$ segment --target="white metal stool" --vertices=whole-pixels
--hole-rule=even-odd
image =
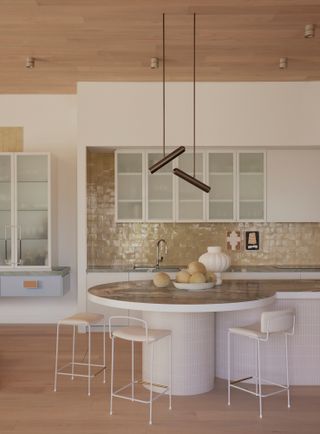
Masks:
[[[228,332],[228,405],[230,405],[230,396],[231,388],[242,390],[259,398],[259,414],[262,419],[262,398],[277,394],[286,391],[287,395],[288,407],[290,408],[289,372],[288,367],[288,336],[294,334],[295,318],[294,312],[290,310],[279,311],[263,312],[261,316],[261,322],[244,327],[240,327],[230,328]],[[261,377],[261,367],[260,342],[267,342],[270,336],[275,334],[282,334],[285,339],[286,381],[286,385],[274,383]],[[230,340],[231,334],[244,336],[255,340],[257,344],[256,349],[256,375],[236,380],[231,381],[231,349]],[[266,383],[281,388],[274,392],[266,394],[262,394],[262,380]],[[251,379],[255,379],[255,392],[239,386],[239,383]]]
[[[85,313],[79,313],[61,320],[57,323],[56,345],[55,368],[54,390],[56,393],[57,387],[57,379],[58,375],[62,375],[71,376],[72,381],[76,377],[83,377],[88,378],[88,394],[90,397],[91,389],[91,379],[99,374],[103,371],[103,381],[105,384],[106,378],[106,372],[105,374],[106,366],[106,329],[105,318],[103,314]],[[73,326],[72,353],[72,361],[59,368],[58,367],[59,345],[59,333],[61,325]],[[95,364],[91,363],[91,325],[103,325],[103,331],[102,336],[103,338],[103,364]],[[77,326],[85,326],[88,330],[88,362],[75,362],[75,352],[76,330]],[[77,374],[73,371],[75,366],[87,366],[88,371],[87,374]],[[63,371],[69,366],[71,366],[71,372],[67,372]],[[92,371],[92,367],[100,369],[94,373]]]
[[[169,408],[171,411],[171,396],[172,374],[172,338],[170,330],[149,329],[146,321],[136,318],[124,316],[114,316],[109,318],[109,334],[112,341],[111,377],[110,415],[112,415],[113,407],[113,397],[125,399],[146,404],[149,404],[149,424],[152,424],[152,402],[157,399],[165,393],[168,392],[169,400]],[[131,341],[131,382],[128,384],[114,391],[114,362],[115,338],[118,338]],[[165,385],[153,384],[153,361],[154,351],[153,347],[154,343],[168,336],[169,342],[169,384]],[[134,374],[134,342],[139,342],[151,345],[150,372],[150,382],[146,382],[141,379],[136,381]],[[135,383],[143,384],[147,384],[150,390],[149,400],[143,400],[135,398]],[[125,319],[129,321],[132,320],[143,325],[136,326],[126,326],[112,330],[112,321],[115,319]],[[131,397],[119,394],[122,391],[130,387],[131,387]],[[159,393],[154,394],[153,389],[154,386],[164,389]]]

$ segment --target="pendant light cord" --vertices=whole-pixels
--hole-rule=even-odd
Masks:
[[[166,136],[165,132],[166,124],[165,110],[166,106],[166,101],[165,96],[166,98],[165,91],[165,72],[166,74],[165,65],[165,13],[163,13],[163,22],[162,47],[162,55],[163,59],[162,62],[163,82],[162,91],[163,89],[163,102],[163,152],[163,156],[165,157]]]
[[[195,108],[196,102],[196,15],[194,12],[193,17],[193,176],[196,177],[196,155],[195,151],[196,145],[196,112]]]

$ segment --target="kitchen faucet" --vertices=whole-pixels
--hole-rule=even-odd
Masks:
[[[162,262],[164,258],[163,254],[161,252],[162,249],[161,248],[163,244],[165,247],[164,254],[167,254],[168,250],[167,248],[167,244],[165,240],[163,239],[161,239],[157,241],[156,250],[157,248],[156,259],[157,257],[156,264],[156,268],[159,268],[160,264],[160,262]]]

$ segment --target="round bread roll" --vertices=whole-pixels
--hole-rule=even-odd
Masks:
[[[188,266],[188,271],[191,275],[198,272],[204,274],[206,274],[206,267],[201,263],[197,261],[193,261],[195,262],[191,262]]]
[[[171,281],[169,275],[163,272],[158,272],[154,275],[153,280],[153,282],[156,287],[160,287],[161,288],[169,286],[169,285]]]
[[[216,280],[216,276],[214,272],[207,272],[206,275],[206,282],[215,282]]]
[[[206,283],[206,277],[203,273],[197,272],[195,272],[195,273],[191,275],[189,282],[190,283]]]
[[[176,282],[183,283],[188,283],[191,276],[190,275],[187,270],[180,270],[176,275]]]

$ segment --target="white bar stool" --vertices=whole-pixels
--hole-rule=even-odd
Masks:
[[[61,320],[57,323],[56,345],[55,368],[54,390],[56,393],[57,387],[57,379],[58,375],[62,375],[71,376],[72,381],[76,377],[83,377],[88,378],[88,394],[90,397],[91,389],[91,379],[103,372],[103,381],[105,384],[106,378],[106,373],[105,375],[106,365],[106,327],[104,315],[91,313],[79,313]],[[61,325],[73,326],[72,353],[72,361],[59,368],[58,367],[59,345],[59,334]],[[91,363],[91,325],[103,325],[103,364],[95,364]],[[88,330],[88,362],[75,362],[75,352],[76,330],[77,326],[85,326]],[[77,374],[73,371],[75,366],[87,366],[88,372],[87,374]],[[94,373],[92,373],[92,367],[98,367],[100,369]],[[71,372],[67,372],[63,371],[69,366],[71,366]]]
[[[259,410],[260,418],[262,418],[262,398],[266,397],[287,391],[287,395],[288,407],[290,408],[289,372],[288,367],[288,336],[294,335],[295,317],[294,311],[289,310],[279,311],[263,312],[261,316],[261,322],[243,327],[230,328],[228,332],[228,405],[230,405],[230,396],[231,388],[242,390],[255,396],[259,397]],[[286,385],[274,383],[261,377],[261,369],[260,342],[268,342],[270,335],[284,335],[285,341],[286,380]],[[256,349],[256,375],[236,380],[231,381],[231,349],[230,340],[231,334],[244,336],[255,340],[257,344]],[[266,394],[262,394],[262,380],[266,383],[279,387],[281,389],[274,392]],[[237,384],[250,379],[255,379],[255,392],[244,388]]]
[[[172,397],[171,396],[172,374],[172,336],[170,330],[149,329],[146,321],[136,318],[124,316],[113,316],[109,318],[109,334],[112,341],[111,377],[110,415],[112,415],[113,409],[113,397],[121,398],[150,405],[149,406],[149,424],[152,424],[152,402],[167,392],[169,396],[169,409],[171,410]],[[131,341],[131,382],[128,384],[114,391],[114,360],[115,338],[118,338]],[[168,336],[169,342],[169,384],[165,385],[153,384],[153,358],[154,354],[153,347],[154,343]],[[136,380],[134,374],[134,342],[139,342],[147,344],[151,346],[150,371],[150,382],[143,381],[142,379]],[[149,400],[143,400],[135,398],[135,383],[146,384],[150,389]],[[112,321],[115,319],[124,319],[142,324],[137,326],[126,326],[112,330]],[[119,394],[122,391],[130,387],[131,387],[131,397]],[[153,389],[154,386],[163,389],[160,393],[154,394]]]

